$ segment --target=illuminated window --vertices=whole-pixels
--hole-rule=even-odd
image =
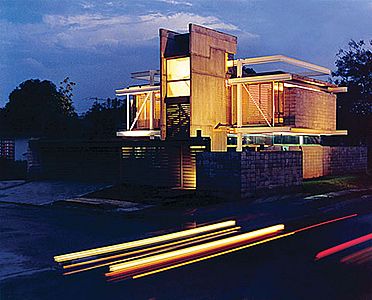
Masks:
[[[190,80],[185,80],[187,81],[182,81],[168,82],[167,85],[167,97],[173,97],[186,96],[190,96]]]
[[[167,97],[175,97],[190,96],[190,57],[183,57],[185,58],[167,59],[166,65],[167,63]]]

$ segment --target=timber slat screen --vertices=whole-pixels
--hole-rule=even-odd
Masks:
[[[167,111],[166,109],[167,117],[167,138],[176,139],[185,139],[189,138],[190,130],[190,103],[167,103]]]
[[[189,143],[153,142],[138,142],[125,145],[121,150],[122,155],[121,166],[121,181],[140,184],[173,187],[188,189],[194,189],[196,186],[196,153],[208,150],[208,145],[190,145]]]

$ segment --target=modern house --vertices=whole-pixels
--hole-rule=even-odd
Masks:
[[[329,75],[331,71],[323,67],[281,55],[236,59],[237,38],[230,35],[196,25],[190,24],[189,33],[182,34],[160,29],[160,70],[132,73],[132,78],[148,81],[146,84],[116,90],[116,95],[127,98],[127,129],[116,134],[125,138],[143,137],[157,137],[163,140],[170,139],[186,139],[200,135],[211,138],[211,151],[227,151],[227,147],[235,147],[237,151],[242,151],[243,147],[249,147],[292,144],[297,145],[319,143],[319,137],[326,135],[347,135],[346,130],[336,130],[336,94],[347,89],[313,77]],[[247,66],[255,68],[274,63],[284,63],[291,67],[295,66],[303,72],[298,75],[285,70],[274,70],[263,72],[245,72]]]
[[[287,173],[282,171],[269,176],[279,178],[279,173],[288,178],[287,182],[297,184],[304,178],[309,178],[354,171],[363,171],[366,167],[366,149],[361,147],[330,147],[321,145],[322,137],[332,135],[347,135],[347,130],[336,130],[336,93],[348,92],[346,88],[318,79],[331,74],[330,69],[307,62],[281,55],[243,58],[235,58],[237,50],[237,37],[190,23],[188,33],[181,33],[160,29],[160,70],[154,70],[132,73],[132,78],[142,80],[142,84],[116,90],[116,95],[127,99],[127,122],[125,130],[117,131],[117,136],[129,140],[159,139],[163,141],[185,141],[200,137],[208,138],[210,142],[210,152],[199,156],[199,161],[207,157],[208,166],[203,163],[198,163],[198,167],[204,169],[195,175],[202,186],[204,181],[201,177],[212,176],[213,182],[218,182],[216,172],[222,172],[221,178],[230,176],[233,171],[225,167],[210,170],[216,159],[221,163],[221,157],[228,157],[226,164],[232,164],[232,154],[216,154],[232,152],[256,153],[254,158],[250,158],[248,171],[258,166],[260,159],[270,160],[275,155],[284,155],[281,159],[288,160],[289,152],[296,152],[299,157],[301,168],[294,181],[289,180],[293,172],[285,166]],[[275,180],[266,180],[269,186],[276,186]],[[264,150],[271,154],[267,157],[262,157]],[[281,179],[281,185],[286,185],[286,179]],[[241,160],[242,155],[233,158]],[[265,170],[269,170],[272,166],[268,165]],[[350,162],[347,167],[343,162]]]
[[[331,70],[317,65],[281,55],[243,58],[237,58],[237,37],[190,23],[187,34],[160,29],[160,69],[132,73],[132,78],[138,81],[137,85],[116,89],[116,95],[126,101],[126,119],[124,128],[118,131],[116,138],[110,137],[101,141],[33,141],[30,145],[29,169],[49,177],[64,174],[69,178],[78,174],[91,175],[119,182],[164,186],[183,189],[204,189],[247,198],[255,190],[300,185],[303,179],[356,172],[365,172],[367,167],[367,147],[328,146],[324,141],[325,136],[346,136],[348,131],[336,129],[336,93],[347,92],[345,88],[325,81]]]

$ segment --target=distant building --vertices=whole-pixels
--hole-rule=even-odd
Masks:
[[[0,138],[0,159],[12,160],[13,162],[15,159],[15,143],[14,139],[2,138]]]
[[[27,138],[1,138],[0,136],[0,158],[8,160],[17,161],[23,161],[27,160],[26,154],[27,156],[28,143],[29,139]]]

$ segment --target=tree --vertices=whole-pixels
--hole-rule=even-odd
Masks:
[[[73,105],[72,96],[73,98],[73,87],[77,84],[74,82],[70,81],[69,77],[67,77],[62,81],[60,82],[60,86],[58,90],[61,95],[62,95],[63,99],[61,102],[63,110],[67,115],[71,116],[75,116],[76,114]]]
[[[348,92],[338,95],[337,105],[338,123],[340,129],[348,129],[351,136],[360,141],[364,141],[369,133],[369,127],[372,123],[371,121],[372,115],[372,40],[367,43],[362,40],[358,42],[351,40],[348,44],[348,49],[340,49],[336,56],[337,58],[335,63],[337,70],[332,73],[333,81],[339,85],[348,87]]]
[[[47,80],[41,81],[38,79],[31,79],[23,82],[9,94],[9,101],[6,105],[3,113],[8,132],[13,135],[24,136],[36,135],[37,136],[59,136],[64,135],[68,130],[69,122],[72,118],[76,118],[76,114],[72,102],[72,86],[76,84],[71,82],[66,78],[62,83],[63,85],[58,89],[52,82]]]
[[[122,127],[125,122],[126,118],[125,110],[124,106],[124,102],[116,98],[112,99],[108,98],[105,102],[99,103],[97,99],[89,110],[89,111],[84,114],[83,118],[84,128],[85,133],[90,137],[115,137],[117,130]]]

